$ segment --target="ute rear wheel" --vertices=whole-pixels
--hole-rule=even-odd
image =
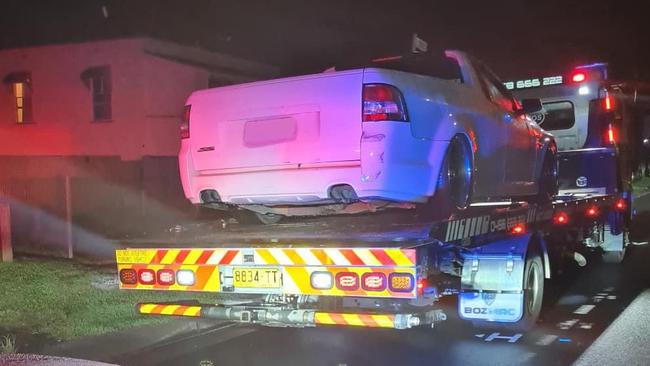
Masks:
[[[435,193],[423,207],[422,205],[420,214],[426,218],[434,220],[447,218],[452,214],[458,211],[463,210],[469,206],[471,194],[473,189],[473,156],[468,144],[459,136],[455,136],[451,141],[447,151],[437,178]]]

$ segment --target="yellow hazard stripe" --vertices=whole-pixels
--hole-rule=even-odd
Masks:
[[[170,315],[196,317],[200,316],[201,308],[200,306],[190,306],[167,304],[141,304],[138,309],[141,314],[158,315]]]
[[[402,249],[386,249],[385,252],[396,264],[398,266],[412,266],[413,264],[409,258],[405,256],[401,250]]]

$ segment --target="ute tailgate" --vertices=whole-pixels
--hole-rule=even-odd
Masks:
[[[191,132],[190,141],[194,166],[200,171],[285,166],[294,167],[300,164],[313,164],[360,160],[362,70],[318,74],[246,84],[194,92],[186,102],[191,105],[190,128]]]

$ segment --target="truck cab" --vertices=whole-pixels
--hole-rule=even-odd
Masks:
[[[629,152],[627,148],[631,132],[624,91],[608,79],[607,65],[602,62],[577,67],[566,73],[506,82],[505,86],[519,98],[540,98],[544,109],[530,115],[541,127],[554,135],[558,147],[559,167],[559,194],[605,194],[624,193],[630,191],[630,186],[628,170]]]

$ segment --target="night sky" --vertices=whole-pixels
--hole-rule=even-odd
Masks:
[[[553,0],[533,1],[517,0],[495,1],[350,0],[344,1],[246,0],[198,0],[188,1],[152,0],[58,0],[54,1],[4,0],[0,19],[0,49],[51,43],[68,42],[129,36],[145,35],[246,57],[280,66],[285,75],[320,71],[334,63],[361,56],[382,56],[408,50],[410,33],[417,32],[433,47],[456,48],[468,51],[487,62],[504,79],[562,72],[575,65],[597,61],[609,61],[611,74],[617,78],[650,80],[650,13],[642,5],[646,1],[559,1]]]

